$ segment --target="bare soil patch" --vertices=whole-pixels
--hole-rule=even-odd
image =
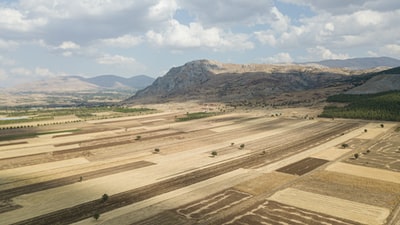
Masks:
[[[323,165],[329,161],[323,159],[313,158],[306,158],[304,159],[286,166],[279,169],[276,171],[295,175],[303,175]]]
[[[284,173],[273,172],[269,173],[263,174],[255,178],[239,184],[239,185],[234,186],[235,189],[248,193],[252,195],[258,195],[271,192],[280,186],[293,180],[297,177],[295,176]]]

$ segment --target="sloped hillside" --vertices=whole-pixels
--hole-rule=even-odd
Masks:
[[[391,69],[380,72],[373,75],[371,79],[370,79],[362,85],[356,87],[346,92],[348,94],[371,94],[391,91],[400,90],[400,67],[396,67]]]

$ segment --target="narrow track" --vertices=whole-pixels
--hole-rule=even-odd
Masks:
[[[352,122],[348,124],[342,124],[329,130],[324,130],[314,135],[304,139],[301,143],[291,142],[284,146],[280,146],[273,149],[269,149],[269,154],[263,155],[256,153],[250,154],[236,159],[181,175],[131,190],[110,196],[108,201],[104,202],[97,200],[84,203],[68,208],[63,209],[15,223],[19,225],[26,224],[44,225],[51,224],[68,224],[82,220],[91,217],[95,213],[102,213],[135,203],[165,193],[185,187],[240,168],[249,168],[265,164],[267,159],[269,164],[275,162],[287,156],[296,154],[307,149],[307,146],[311,145],[317,142],[325,142],[343,132],[360,125]]]

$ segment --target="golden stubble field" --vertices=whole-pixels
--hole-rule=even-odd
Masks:
[[[183,116],[188,112],[215,111],[220,105],[177,104],[151,105],[159,111],[154,114],[83,122],[65,125],[54,125],[55,131],[70,130],[76,126],[77,131],[42,135],[38,137],[0,142],[0,224],[280,224],[395,224],[399,222],[398,216],[400,200],[400,177],[397,153],[399,136],[395,129],[400,124],[387,122],[383,128],[379,125],[383,122],[372,122],[351,120],[303,119],[316,116],[316,111],[304,108],[265,110],[235,109],[213,117],[176,123],[175,118]],[[347,143],[349,147],[343,148],[342,143]],[[359,154],[358,159],[353,158],[355,153]]]

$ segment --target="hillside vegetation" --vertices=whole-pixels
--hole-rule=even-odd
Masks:
[[[323,117],[334,118],[334,117],[349,118],[353,118],[373,120],[377,120],[400,121],[400,91],[392,91],[388,92],[373,94],[356,95],[348,94],[341,94],[332,96],[327,99],[328,102],[333,103],[345,103],[345,106],[330,105],[325,107],[323,113],[319,116]]]

